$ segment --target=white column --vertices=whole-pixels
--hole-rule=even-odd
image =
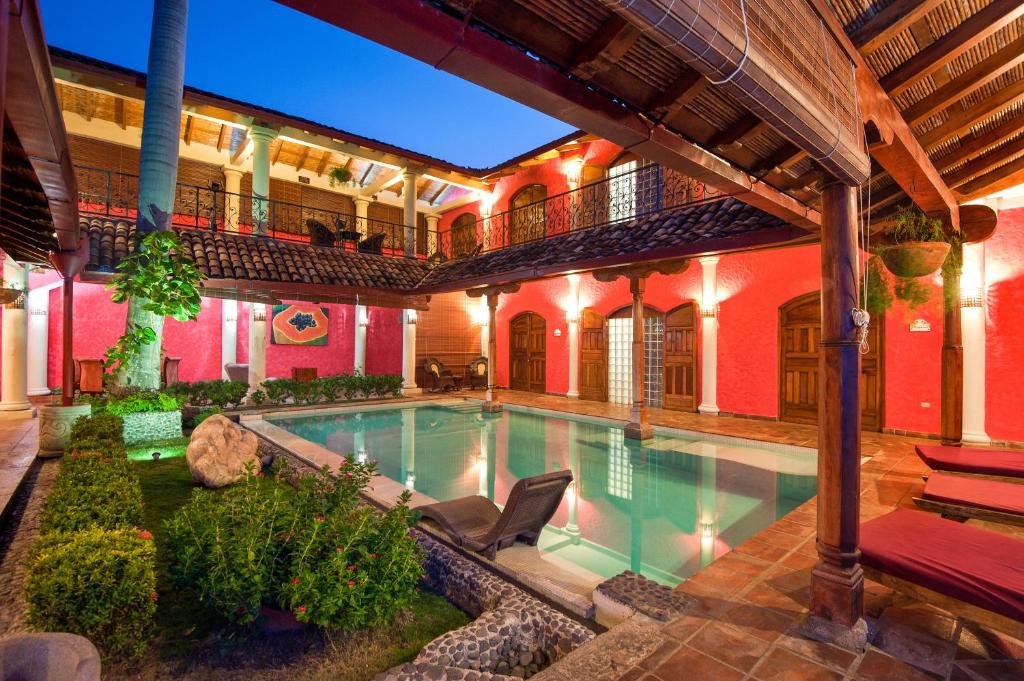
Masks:
[[[228,363],[237,363],[237,329],[238,305],[236,300],[223,299],[222,304],[221,359],[222,377],[226,379],[229,377],[225,368]]]
[[[27,394],[31,396],[38,396],[49,395],[51,392],[48,386],[48,323],[50,288],[38,288],[28,293],[28,367]]]
[[[403,311],[403,380],[403,395],[416,395],[422,392],[415,382],[416,348],[416,323],[417,315],[416,310],[408,309]]]
[[[416,188],[417,174],[413,171],[407,169],[402,171],[404,208],[403,212],[403,223],[405,228],[404,241],[404,253],[408,258],[416,255],[416,227],[417,223],[416,208]]]
[[[366,306],[358,304],[354,305],[354,351],[353,372],[365,375],[366,344],[368,317],[368,312]]]
[[[489,353],[489,335],[490,331],[489,320],[489,314],[486,296],[481,296],[479,300],[481,308],[480,312],[481,324],[481,345],[480,356],[487,358],[490,362]]]
[[[0,377],[0,390],[2,394],[0,402],[0,411],[10,412],[31,410],[31,406],[27,398],[27,336],[28,328],[25,296],[21,296],[16,301],[5,305],[2,316],[2,377]],[[27,290],[28,270],[7,256],[4,262],[4,281],[6,287]]]
[[[359,232],[365,238],[368,233],[368,207],[370,203],[369,199],[361,197],[355,197],[354,201],[356,221],[355,230]]]
[[[416,437],[415,420],[415,409],[403,409],[401,415],[402,426],[401,435],[401,481],[408,490],[414,490],[416,479],[415,444]]]
[[[241,181],[243,173],[241,169],[229,166],[223,166],[223,171],[225,179],[225,194],[224,217],[225,230],[229,232],[238,232],[240,205]]]
[[[701,401],[698,409],[700,413],[716,415],[720,412],[717,403],[717,338],[718,334],[717,299],[717,269],[718,257],[706,257],[698,259],[702,267],[701,334]],[[703,316],[707,313],[713,313],[713,316]]]
[[[277,132],[271,129],[255,126],[249,131],[254,143],[252,158],[252,192],[255,197],[269,198],[271,160],[269,150],[271,142],[276,138]],[[253,219],[253,231],[257,234],[267,234],[270,206],[268,201],[254,199],[252,203]]]
[[[428,256],[438,252],[438,227],[439,215],[426,215],[427,235],[427,246],[426,250]]]
[[[566,398],[579,398],[579,362],[580,358],[579,297],[580,276],[576,274],[567,275],[569,286],[569,299],[566,317],[568,329],[568,388]]]
[[[266,380],[266,327],[267,319],[266,305],[261,303],[251,303],[250,308],[248,347],[248,379],[250,392],[259,389],[259,386]]]
[[[986,362],[985,250],[985,243],[963,244],[963,272],[961,278],[961,323],[963,354],[963,416],[962,441],[972,443],[988,443],[992,441],[985,431]]]

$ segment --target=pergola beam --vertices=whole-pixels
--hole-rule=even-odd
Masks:
[[[949,185],[955,187],[964,183],[974,177],[982,175],[1006,162],[1013,157],[1024,152],[1024,135],[984,156],[975,158],[957,171],[945,177]]]
[[[958,135],[980,123],[992,116],[1024,100],[1024,80],[1019,80],[970,107],[951,113],[947,121],[941,125],[929,131],[920,137],[920,145],[928,150]]]
[[[576,55],[571,65],[571,71],[577,76],[588,79],[609,68],[629,50],[642,33],[619,15],[613,15],[602,24],[591,38]]]
[[[892,95],[899,94],[923,78],[950,62],[1024,13],[1024,4],[1017,0],[994,0],[994,1],[900,65],[879,80],[883,89]]]
[[[933,9],[946,0],[897,0],[876,14],[858,29],[850,34],[850,39],[852,43],[861,53],[866,55],[878,48],[906,29]]]

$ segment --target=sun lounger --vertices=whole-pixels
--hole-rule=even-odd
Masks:
[[[504,509],[500,510],[493,502],[483,496],[473,496],[417,507],[424,517],[436,521],[456,544],[484,554],[493,560],[498,550],[509,547],[518,539],[535,546],[541,531],[555,513],[566,489],[573,479],[571,471],[563,470],[519,480],[512,489]]]
[[[962,521],[973,518],[1020,525],[1024,525],[1024,484],[935,472],[928,477],[923,495],[913,499],[915,504],[924,510],[940,513],[943,517]]]
[[[861,525],[860,539],[861,561],[866,577],[915,598],[1018,638],[1024,637],[1024,541],[1005,535],[968,526],[927,513],[901,508]]]
[[[919,456],[931,469],[952,472],[1004,477],[1024,477],[1024,449],[1016,450],[1003,450],[935,445],[918,445],[914,448]]]

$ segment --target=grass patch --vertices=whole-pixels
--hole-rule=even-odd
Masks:
[[[104,679],[256,679],[367,681],[380,671],[414,658],[422,647],[442,633],[467,624],[469,617],[445,599],[427,591],[418,593],[412,605],[387,627],[345,634],[320,631],[314,628],[276,635],[240,631],[203,606],[196,592],[176,586],[170,579],[171,556],[163,523],[188,501],[194,487],[184,457],[157,460],[140,460],[133,463],[141,481],[144,503],[144,526],[153,532],[157,551],[156,564],[159,599],[156,617],[157,637],[146,656],[131,665],[105,666]]]
[[[160,452],[159,460],[163,460],[173,458],[184,457],[190,440],[186,437],[181,437],[168,440],[146,443],[136,446],[131,447],[126,450],[128,458],[133,461],[152,461],[154,452]]]

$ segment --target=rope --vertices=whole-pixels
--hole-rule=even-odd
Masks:
[[[745,44],[742,56],[735,69],[725,78],[721,80],[709,80],[709,82],[715,85],[722,85],[731,81],[733,77],[742,71],[748,57],[750,44],[749,27],[746,8],[746,0],[740,0],[741,14],[743,22]],[[721,19],[721,14],[719,13],[719,22]]]
[[[869,335],[871,316],[867,309],[870,269],[865,262],[863,274],[863,283],[860,299],[861,306],[854,308],[851,312],[852,323],[857,327],[857,335],[860,354],[865,355],[870,352]],[[870,258],[870,223],[871,185],[870,173],[867,181],[858,188],[858,241],[863,252]],[[861,257],[859,253],[856,260],[858,281],[861,277]],[[859,94],[854,88],[854,93],[856,110],[859,111]],[[864,131],[864,148],[867,149],[867,137]],[[866,210],[864,197],[865,191],[865,184],[867,193]]]

